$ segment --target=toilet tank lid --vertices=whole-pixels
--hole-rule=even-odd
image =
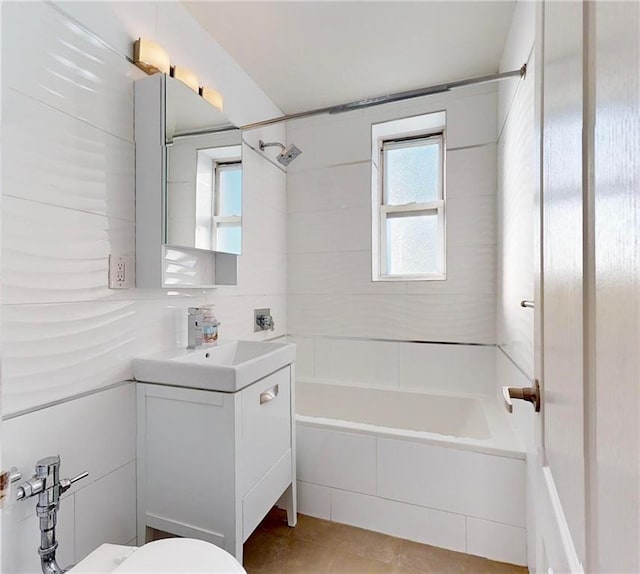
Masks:
[[[156,574],[160,572],[168,574],[200,573],[213,574],[247,574],[239,562],[230,554],[222,549],[210,543],[200,540],[184,538],[170,538],[149,543],[139,548],[113,570],[113,574]]]

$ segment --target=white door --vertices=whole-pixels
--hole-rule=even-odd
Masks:
[[[536,374],[543,388],[542,414],[538,419],[536,566],[540,572],[640,572],[640,299],[640,4],[636,2],[546,2],[539,7],[537,22],[538,122],[540,137],[540,260],[536,299]]]
[[[536,564],[539,572],[580,572],[584,563],[585,547],[584,405],[583,395],[584,347],[583,300],[584,280],[583,257],[583,162],[582,135],[583,105],[583,4],[579,2],[546,2],[539,7],[536,25],[538,120],[540,131],[540,192],[539,197],[541,242],[539,251],[540,259],[536,289],[536,319],[535,372],[542,388],[542,411],[537,423],[538,452],[536,474],[537,541]]]
[[[593,348],[587,409],[589,436],[588,451],[587,563],[589,572],[640,573],[640,2],[599,2],[589,4],[589,41],[592,47],[589,60],[593,62],[591,89],[593,96],[592,114],[593,172],[591,200],[593,207],[592,235],[593,239],[592,287],[589,305],[591,342],[589,348]]]

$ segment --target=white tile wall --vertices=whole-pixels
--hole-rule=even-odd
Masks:
[[[327,294],[290,294],[288,298],[288,324],[290,333],[296,335],[339,336],[419,341],[474,343],[495,344],[495,297],[491,295],[471,293],[461,294],[407,295],[366,295],[331,293]]]
[[[30,408],[44,400],[50,402],[116,382],[132,378],[129,361],[121,359],[130,357],[135,335],[134,303],[130,301],[109,302],[75,303],[48,305],[8,305],[4,307],[2,327],[4,360],[3,365],[3,409],[5,413],[17,412]]]
[[[315,377],[315,362],[314,339],[313,337],[305,337],[287,336],[287,341],[296,344],[296,374],[297,378],[302,378],[306,379]]]
[[[101,216],[134,221],[134,198],[129,191],[135,183],[134,144],[91,125],[72,115],[61,113],[54,108],[13,90],[5,90],[3,96],[4,118],[3,127],[5,140],[10,143],[3,150],[3,192],[5,196],[17,197],[96,214]]]
[[[108,257],[110,252],[132,255],[134,250],[134,222],[121,219],[112,219],[75,209],[71,209],[5,196],[3,200],[3,294],[5,304],[17,304],[88,301],[114,296],[112,291],[108,290]]]
[[[521,300],[533,300],[534,280],[534,181],[533,149],[534,143],[533,125],[534,79],[532,71],[519,86],[508,115],[498,148],[499,165],[498,226],[498,278],[497,319],[497,342],[529,376],[533,377],[533,311],[519,306]]]
[[[29,3],[11,3],[6,6],[3,16],[3,43],[8,47],[23,46],[20,50],[12,50],[12,57],[5,59],[3,70],[3,88],[10,88],[127,141],[133,141],[133,124],[130,119],[133,112],[133,79],[144,74],[126,61],[122,56],[96,41],[68,19],[62,16],[52,7],[39,2]],[[23,40],[26,30],[33,41],[26,44]]]
[[[377,448],[378,495],[385,498],[523,527],[525,526],[525,501],[522,496],[525,486],[525,468],[522,460],[489,455],[392,439],[378,439]]]
[[[474,293],[495,296],[496,290],[496,278],[495,271],[497,258],[495,244],[475,244],[447,246],[447,281],[433,281],[429,282],[419,281],[407,283],[407,293],[412,294],[426,294],[449,293],[464,294],[470,291],[472,285]]]
[[[334,210],[325,210],[321,212],[304,212],[290,213],[287,219],[289,253],[337,252],[335,251],[363,251],[370,248],[371,229],[369,220],[371,211],[369,207],[357,207]]]
[[[121,386],[3,421],[3,461],[10,467],[15,465],[24,476],[31,476],[36,459],[53,454],[61,454],[63,473],[71,475],[87,469],[90,473],[82,487],[135,459],[135,394],[133,384],[126,383]]]
[[[467,552],[476,555],[488,557],[495,560],[512,564],[527,565],[526,544],[526,529],[470,517],[466,517]]]
[[[331,520],[331,489],[327,487],[305,482],[298,480],[297,485],[298,511],[299,513],[327,520]]]
[[[314,516],[360,527],[419,542],[518,564],[526,564],[526,546],[524,520],[525,465],[523,460],[415,442],[314,427],[298,421],[298,465],[303,468],[304,478],[299,475],[299,511]],[[376,447],[373,453],[364,447],[366,441],[374,441]],[[373,477],[368,484],[362,477],[363,469]],[[371,459],[375,459],[375,469],[370,468]],[[335,472],[338,465],[342,467],[340,472]],[[352,460],[358,464],[345,463]]]
[[[316,336],[288,336],[287,340],[297,345],[297,375],[299,379],[367,386],[402,388],[426,392],[448,392],[493,395],[496,387],[496,349],[493,345],[483,346],[458,344],[454,345],[440,344],[358,340]]]
[[[458,196],[465,197],[472,195],[495,195],[497,186],[496,173],[497,152],[495,143],[448,151],[446,159],[446,191],[448,200]]]
[[[447,200],[446,208],[447,212],[447,247],[452,247],[472,245],[495,245],[496,241],[496,203],[495,194],[491,195],[484,195],[461,197],[454,197]]]
[[[329,205],[334,209],[342,209],[360,207],[368,208],[370,204],[369,184],[370,180],[370,165],[368,160],[354,164],[338,165],[331,166],[321,170],[314,169],[309,172],[291,172],[287,178],[288,200],[287,208],[290,213],[327,210]]]
[[[135,537],[133,473],[135,457],[135,403],[131,384],[81,398],[67,399],[131,378],[131,357],[183,345],[186,341],[186,306],[214,302],[224,337],[265,338],[286,333],[286,195],[284,174],[262,158],[245,152],[247,168],[245,207],[245,250],[239,265],[239,286],[207,291],[200,289],[133,289],[113,292],[107,288],[108,255],[114,253],[134,255],[135,211],[133,119],[133,81],[144,74],[125,59],[138,35],[155,39],[167,48],[176,62],[195,69],[205,83],[222,91],[229,118],[238,125],[279,115],[280,111],[179,3],[111,3],[107,4],[31,2],[6,4],[2,14],[3,52],[12,56],[3,61],[2,285],[3,416],[14,415],[58,401],[67,401],[3,422],[3,465],[16,465],[29,477],[36,459],[55,452],[62,455],[64,475],[88,468],[91,477],[67,496],[62,516],[62,562],[71,563],[105,540],[127,543]],[[3,512],[3,572],[34,572],[37,531],[17,542],[8,538],[33,526],[26,503]],[[277,327],[275,332],[253,334],[253,308],[272,307]],[[283,126],[262,132],[283,140]],[[90,502],[105,511],[98,525]],[[89,34],[76,21],[91,29]]]
[[[491,394],[495,388],[495,348],[491,346],[416,344],[399,344],[399,387],[430,391],[434,390],[444,392],[450,391],[459,392]]]
[[[97,482],[77,490],[75,494],[76,552],[77,557],[83,557],[103,543],[126,544],[136,537],[136,464],[134,460],[126,465],[115,470]]]
[[[519,0],[515,6],[511,25],[500,65],[500,71],[515,69],[528,62],[527,74],[524,80],[517,79],[501,82],[499,92],[498,192],[497,201],[497,341],[499,348],[496,352],[497,381],[498,389],[502,386],[530,386],[533,375],[533,310],[518,307],[521,300],[534,298],[534,198],[535,190],[534,157],[534,70],[533,47],[535,36],[535,4]],[[525,555],[510,556],[515,562],[528,563],[532,571],[536,569],[535,517],[540,512],[533,499],[537,498],[539,476],[535,473],[537,452],[535,441],[535,415],[528,405],[514,404],[514,412],[508,419],[526,447],[528,460],[532,462],[527,468],[527,550],[526,555],[519,540],[526,535],[515,530],[501,533],[505,540],[511,540],[511,549]],[[471,538],[470,543],[487,548],[486,541]],[[469,531],[473,532],[473,525],[469,523]]]
[[[336,116],[322,116],[287,123],[287,139],[296,143],[304,153],[290,167],[287,181],[288,307],[288,333],[298,336],[378,338],[403,340],[495,343],[496,145],[497,92],[495,86],[485,86],[434,97],[383,106]],[[446,109],[447,116],[447,280],[436,282],[371,282],[371,123]]]
[[[407,284],[403,282],[372,282],[371,261],[371,252],[367,250],[355,251],[323,252],[290,252],[288,256],[288,271],[287,275],[288,289],[289,294],[315,294],[332,293],[355,294],[402,294],[407,293]],[[444,282],[431,282],[430,285],[444,285]]]
[[[465,516],[439,511],[363,494],[332,489],[331,494],[332,510],[332,519],[339,522],[370,529],[394,536],[461,552],[465,551]]]
[[[459,97],[453,98],[447,106],[447,147],[452,149],[476,145],[495,143],[497,136],[497,102],[496,93],[490,91],[486,93],[467,95],[462,91]]]
[[[322,380],[339,381],[373,385],[398,387],[398,344],[389,342],[343,340],[339,339],[317,338],[315,346],[315,378]]]
[[[340,433],[298,425],[297,430],[297,442],[305,446],[297,451],[297,475],[298,479],[305,482],[328,485],[338,488],[371,494],[376,494],[376,438],[347,433]]]

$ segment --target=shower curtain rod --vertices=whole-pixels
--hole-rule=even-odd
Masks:
[[[270,125],[284,121],[308,117],[323,114],[337,114],[388,103],[441,93],[447,92],[453,89],[472,85],[492,82],[515,77],[523,78],[526,74],[527,64],[525,63],[520,69],[511,71],[487,75],[434,85],[422,88],[353,101],[348,103],[315,109],[286,115],[241,126],[240,129],[245,130]]]

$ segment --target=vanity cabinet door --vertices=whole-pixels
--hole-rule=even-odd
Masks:
[[[261,479],[291,447],[291,415],[290,368],[286,367],[242,390],[241,404],[242,412],[241,426],[242,430],[240,462],[240,491],[243,496]]]

